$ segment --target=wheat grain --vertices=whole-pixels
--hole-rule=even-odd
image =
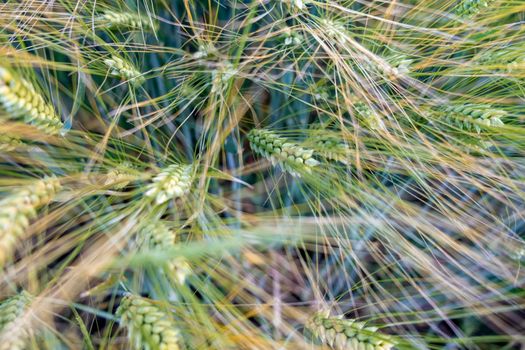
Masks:
[[[349,319],[343,319],[342,316],[336,317],[329,317],[324,313],[317,313],[306,325],[312,332],[316,336],[324,343],[328,345],[333,349],[338,350],[388,350],[393,348],[394,344],[391,336],[381,334],[377,332],[377,327],[365,327],[364,323]]]
[[[155,200],[156,204],[161,204],[171,199],[181,197],[187,194],[190,189],[192,181],[192,165],[172,164],[159,172],[153,179],[152,183],[148,185],[147,189],[144,195]]]
[[[63,126],[59,116],[55,112],[53,106],[46,102],[42,96],[37,92],[33,85],[24,79],[16,76],[5,68],[0,67],[0,102],[5,109],[15,118],[22,118],[25,122],[33,125],[43,131],[50,134],[59,134]]]
[[[3,301],[0,305],[0,350],[20,350],[25,349],[27,340],[31,333],[28,329],[20,327],[15,322],[21,317],[27,309],[33,298],[28,292],[23,291],[18,294]]]
[[[107,172],[106,177],[104,184],[105,186],[109,186],[114,189],[120,190],[126,187],[130,182],[137,177],[130,173],[130,169],[132,169],[132,164],[128,162],[124,162],[113,168]]]
[[[149,17],[145,16],[141,16],[137,14],[129,12],[121,12],[107,11],[98,17],[96,20],[102,27],[110,29],[144,30],[147,29],[155,32],[158,28],[157,22],[152,22]]]
[[[257,153],[269,159],[273,165],[279,164],[283,170],[287,171],[294,176],[300,176],[302,172],[310,173],[312,168],[318,165],[320,162],[313,158],[314,150],[303,148],[296,144],[291,142],[269,130],[263,129],[253,129],[248,133],[248,138],[251,148]]]
[[[168,251],[175,247],[176,239],[176,232],[170,229],[161,221],[157,221],[147,225],[141,229],[137,236],[137,239],[135,243],[136,247],[139,251],[149,250]],[[177,257],[167,261],[167,268],[171,276],[180,284],[184,284],[187,277],[191,272],[191,267],[185,259],[181,257]]]
[[[138,349],[155,350],[178,350],[179,333],[169,314],[151,302],[144,298],[135,295],[127,294],[121,301],[116,313],[121,319],[121,326],[126,327],[131,345]]]
[[[0,265],[3,265],[10,256],[15,245],[18,239],[23,236],[29,225],[31,219],[35,217],[37,209],[49,203],[61,188],[59,180],[53,177],[39,180],[28,186],[20,188],[0,201]]]
[[[112,76],[123,79],[128,81],[132,84],[136,86],[140,85],[146,80],[140,72],[129,62],[126,61],[114,55],[109,59],[105,59],[104,62],[109,68],[109,74]]]

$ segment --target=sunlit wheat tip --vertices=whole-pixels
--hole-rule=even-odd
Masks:
[[[192,54],[193,58],[198,59],[209,58],[214,56],[218,54],[218,51],[216,47],[211,43],[203,43],[205,44],[200,44],[198,50],[194,53]]]
[[[133,348],[139,349],[160,350],[178,350],[179,332],[168,313],[156,305],[144,298],[135,295],[127,294],[121,301],[116,313],[120,318],[121,326],[127,329],[130,342]]]
[[[392,349],[395,344],[392,340],[391,336],[385,335],[377,332],[378,327],[366,327],[365,323],[356,321],[351,319],[343,319],[342,316],[336,317],[330,317],[326,314],[318,313],[306,324],[307,328],[324,343],[336,350],[387,350]]]
[[[104,27],[110,29],[118,29],[141,30],[149,30],[156,31],[158,26],[156,22],[152,22],[148,16],[141,16],[137,14],[129,12],[125,12],[107,11],[101,15],[97,18],[97,22],[101,24]]]
[[[161,221],[157,221],[149,224],[140,230],[135,243],[139,251],[149,250],[168,251],[175,247],[176,239],[176,232],[170,229]],[[176,258],[169,259],[166,265],[170,274],[178,283],[183,284],[188,276],[191,272],[191,269],[187,261],[181,257],[174,257]]]
[[[63,125],[59,117],[55,112],[53,106],[45,101],[32,84],[24,79],[16,76],[11,72],[4,68],[0,67],[0,103],[13,118],[22,118],[26,123],[31,124],[43,131],[49,134],[59,134]]]
[[[18,294],[3,301],[0,305],[0,350],[21,350],[26,348],[27,339],[31,333],[27,329],[23,328],[16,324],[17,319],[21,317],[27,309],[33,298],[28,292],[23,291]]]
[[[134,85],[139,85],[143,83],[145,79],[144,78],[140,71],[137,70],[131,63],[124,60],[114,55],[109,59],[105,59],[104,62],[109,68],[109,74],[112,76],[123,79],[129,81]]]
[[[345,44],[347,40],[347,34],[345,26],[341,23],[337,21],[327,18],[322,18],[320,21],[322,31],[330,38],[334,40],[339,44]]]
[[[289,46],[296,46],[300,45],[303,41],[303,39],[302,35],[295,30],[291,29],[290,27],[286,27],[284,31],[284,36],[283,34],[284,40],[284,45]]]
[[[449,123],[461,129],[472,132],[481,133],[484,127],[497,127],[505,125],[501,118],[505,117],[507,114],[505,111],[493,108],[489,105],[465,104],[461,105],[450,105],[437,108],[445,114],[447,123]]]
[[[21,188],[3,198],[0,202],[0,265],[3,265],[10,256],[18,239],[23,236],[30,224],[30,220],[36,216],[36,211],[41,207],[51,202],[61,188],[59,180],[53,177],[50,177]]]
[[[252,150],[260,155],[269,159],[273,165],[279,164],[285,170],[294,176],[300,176],[302,171],[311,172],[311,169],[319,164],[319,161],[313,158],[314,150],[303,148],[296,144],[287,140],[287,139],[276,134],[269,130],[263,129],[252,129],[248,135],[248,139]]]
[[[192,165],[173,164],[163,169],[153,178],[152,183],[148,185],[147,189],[144,195],[147,197],[153,198],[157,204],[161,204],[169,200],[184,196],[189,192],[192,181]]]

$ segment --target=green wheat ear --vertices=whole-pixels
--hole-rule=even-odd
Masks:
[[[141,72],[136,69],[131,63],[124,60],[114,55],[109,59],[105,59],[104,63],[108,66],[110,75],[119,78],[129,81],[133,85],[137,86],[142,84],[145,80]]]
[[[314,150],[304,148],[280,136],[269,130],[263,129],[252,129],[247,136],[252,150],[260,155],[269,159],[275,167],[276,163],[284,170],[288,172],[293,176],[301,177],[301,172],[311,173],[312,168],[321,163],[313,158]]]
[[[22,141],[20,139],[4,134],[0,134],[0,151],[5,152],[11,152],[19,148],[24,145]]]
[[[192,182],[192,165],[177,164],[173,164],[163,169],[153,178],[152,183],[148,185],[144,196],[154,199],[156,204],[162,204],[169,200],[181,197],[189,193]]]
[[[463,0],[456,6],[455,11],[457,15],[462,16],[472,16],[477,14],[485,8],[488,8],[491,2],[495,0]]]
[[[22,237],[29,226],[31,219],[35,217],[38,209],[52,201],[56,194],[60,191],[61,187],[59,180],[53,177],[49,177],[35,182],[29,185],[16,190],[11,194],[7,196],[0,201],[0,266],[4,264],[10,257],[15,246],[19,238]]]
[[[23,291],[18,294],[3,301],[0,305],[0,350],[21,350],[26,348],[26,342],[31,333],[27,329],[21,328],[16,323],[17,319],[22,316],[34,298],[27,291]]]
[[[388,350],[393,348],[395,344],[390,336],[377,332],[378,327],[366,327],[365,323],[356,321],[351,319],[342,319],[342,316],[336,317],[330,317],[325,313],[318,313],[310,319],[306,325],[307,328],[324,343],[328,345],[333,349],[338,350]]]
[[[496,109],[489,105],[467,104],[461,105],[452,105],[436,108],[440,111],[445,114],[445,118],[446,122],[463,130],[472,132],[481,133],[484,129],[484,127],[499,127],[504,125],[502,118],[506,117],[507,113],[502,110]]]
[[[147,30],[156,31],[158,28],[158,23],[150,21],[149,17],[145,16],[140,16],[137,14],[130,12],[121,12],[107,11],[98,17],[95,21],[105,28],[112,29],[137,30]]]
[[[149,250],[168,251],[175,247],[177,233],[175,231],[170,229],[161,221],[157,221],[149,224],[140,230],[135,243],[139,251]],[[184,284],[187,277],[191,272],[191,268],[188,262],[182,257],[171,258],[167,263],[167,267],[171,277],[180,284]]]
[[[179,332],[168,313],[167,313],[156,305],[144,298],[135,295],[127,294],[121,301],[116,313],[120,318],[121,326],[126,327],[131,345],[138,349],[165,350],[178,350]]]
[[[347,144],[341,140],[341,135],[333,130],[327,129],[319,124],[311,124],[310,128],[312,132],[311,140],[316,153],[325,158],[331,160],[340,162],[348,165],[349,147]]]
[[[22,118],[26,122],[49,134],[59,134],[63,126],[59,116],[55,112],[53,106],[45,101],[32,84],[4,68],[0,67],[0,102],[7,112],[11,113],[13,118]]]

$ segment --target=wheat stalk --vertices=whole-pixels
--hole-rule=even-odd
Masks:
[[[5,109],[15,118],[22,117],[25,122],[33,125],[43,131],[50,134],[59,134],[63,126],[59,116],[55,112],[53,106],[45,101],[43,97],[38,93],[33,85],[24,79],[16,76],[5,68],[0,67],[0,102]]]
[[[35,182],[25,187],[20,188],[0,201],[0,265],[3,265],[10,256],[15,245],[18,239],[23,236],[30,224],[30,220],[36,216],[37,209],[49,203],[61,188],[59,180],[53,177],[49,177]]]
[[[140,71],[137,70],[131,63],[124,60],[114,55],[112,55],[110,59],[105,59],[104,62],[109,68],[109,74],[112,76],[123,79],[129,81],[136,86],[141,85],[145,80]]]
[[[161,204],[171,199],[181,197],[188,193],[190,189],[192,181],[192,165],[173,164],[161,170],[153,179],[152,183],[147,186],[147,189],[144,195],[155,200],[156,204]]]
[[[156,31],[158,27],[157,23],[151,21],[148,16],[140,16],[137,14],[129,12],[121,12],[107,11],[98,17],[96,20],[99,24],[106,28],[111,29],[118,29],[139,30],[148,29],[152,31]]]
[[[22,290],[22,292],[3,301],[0,305],[0,350],[20,350],[25,349],[27,338],[30,336],[31,332],[24,328],[19,327],[16,323],[17,319],[23,315],[33,298],[28,292]]]
[[[247,136],[251,147],[255,152],[269,159],[273,165],[279,164],[283,170],[287,171],[294,176],[301,176],[300,172],[304,171],[310,173],[312,168],[318,165],[320,162],[313,158],[314,150],[303,148],[296,144],[291,142],[269,130],[263,129],[252,129]]]
[[[388,350],[393,348],[394,344],[391,336],[381,334],[377,332],[378,327],[365,327],[365,323],[356,321],[351,319],[343,319],[342,316],[336,317],[329,317],[327,313],[317,313],[305,326],[324,343],[328,345],[333,349],[340,350]]]
[[[120,318],[121,326],[126,327],[131,344],[138,349],[163,350],[178,350],[179,332],[168,313],[167,313],[156,305],[144,298],[130,294],[127,294],[121,301],[116,313]]]
[[[175,247],[177,233],[175,231],[170,229],[161,221],[157,221],[147,225],[139,231],[135,244],[139,251],[149,250],[168,251]],[[183,257],[177,257],[167,261],[167,267],[172,277],[180,284],[184,284],[187,277],[191,272],[191,268],[188,262]]]

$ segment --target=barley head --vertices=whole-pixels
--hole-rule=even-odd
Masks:
[[[493,0],[462,0],[456,6],[455,11],[457,15],[466,17],[476,15],[485,8],[488,8],[490,4]]]
[[[30,332],[26,329],[19,327],[15,322],[25,313],[33,298],[28,292],[23,291],[18,294],[3,301],[0,305],[0,350],[20,350],[25,349],[27,339],[30,335]]]
[[[120,317],[121,326],[126,327],[131,344],[138,349],[161,350],[178,350],[179,332],[169,314],[148,300],[139,296],[128,294],[121,301],[116,313]]]
[[[340,137],[336,137],[336,135],[330,133],[330,130],[318,129],[320,130],[315,130],[315,134],[312,136],[315,150],[316,153],[327,159],[340,162],[348,165],[348,160],[349,146],[344,142],[342,142]]]
[[[141,16],[135,13],[129,12],[121,12],[107,11],[101,15],[97,18],[97,22],[106,28],[111,29],[141,30],[147,30],[156,31],[158,27],[157,23],[150,21],[149,17],[145,16]]]
[[[148,185],[147,189],[144,195],[147,197],[153,198],[157,204],[161,204],[171,199],[181,197],[189,193],[192,181],[192,165],[173,164],[163,169],[153,178],[152,183]]]
[[[22,146],[23,144],[20,140],[20,139],[4,134],[0,134],[0,151],[5,152],[11,152]]]
[[[252,150],[260,155],[269,159],[273,165],[279,164],[284,170],[289,172],[292,176],[300,176],[302,171],[310,173],[312,168],[318,165],[320,162],[313,158],[314,150],[303,148],[296,144],[288,141],[286,138],[279,136],[270,130],[262,129],[253,129],[248,133],[248,138]]]
[[[464,130],[478,133],[478,134],[482,132],[484,126],[489,127],[496,127],[503,126],[504,124],[501,118],[505,117],[508,114],[504,111],[493,108],[489,105],[467,104],[460,105],[450,105],[437,108],[446,115],[446,121],[452,125],[454,125]]]
[[[59,180],[53,177],[37,181],[32,184],[17,190],[0,201],[0,265],[3,265],[10,256],[15,245],[19,238],[22,237],[29,226],[30,220],[36,216],[37,209],[51,202],[54,197],[61,188]]]
[[[339,350],[387,350],[392,349],[394,345],[391,336],[381,334],[377,332],[377,327],[366,327],[364,323],[349,319],[342,319],[342,317],[330,317],[326,314],[318,313],[307,323],[306,327],[325,344],[329,345],[332,349]]]
[[[136,86],[141,85],[145,80],[141,72],[136,69],[131,63],[124,60],[114,55],[112,55],[110,59],[105,59],[104,62],[109,68],[109,74],[112,76],[123,79],[128,81],[132,84]]]
[[[155,221],[145,226],[140,230],[134,243],[139,251],[150,250],[166,251],[175,247],[177,233],[175,231],[170,229],[161,221]],[[186,278],[191,272],[190,266],[184,258],[180,257],[176,257],[167,261],[167,269],[172,277],[180,284],[184,284]]]
[[[59,116],[55,112],[53,106],[45,101],[43,97],[38,93],[33,85],[24,79],[16,76],[5,68],[0,67],[0,104],[4,107],[7,112],[11,113],[13,118],[23,118],[25,122],[33,125],[43,131],[49,134],[59,134],[63,126]]]

